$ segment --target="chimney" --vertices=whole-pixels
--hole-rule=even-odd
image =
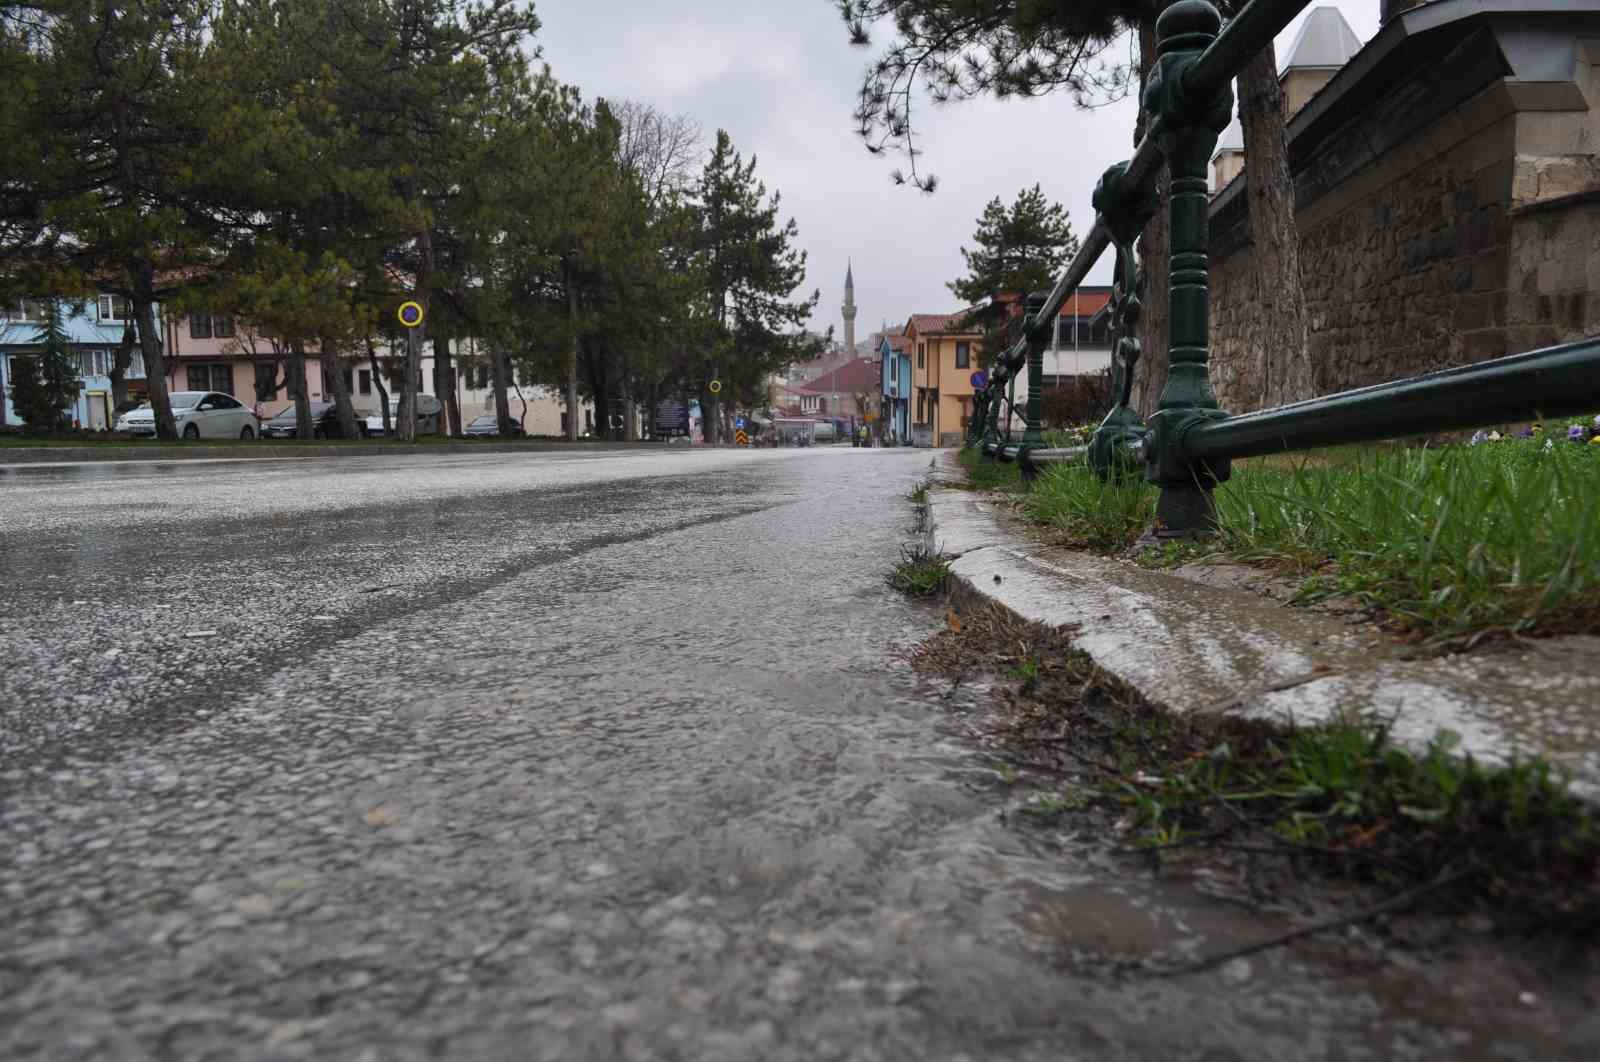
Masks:
[[[1429,0],[1380,0],[1380,25],[1386,25],[1396,16],[1416,7],[1421,6]]]

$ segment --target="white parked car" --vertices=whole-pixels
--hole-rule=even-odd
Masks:
[[[228,395],[218,392],[180,391],[169,395],[179,436],[186,439],[211,438],[254,439],[261,428],[253,411]],[[156,431],[154,410],[148,402],[118,418],[114,430],[142,436],[154,436]]]
[[[436,396],[420,392],[417,396],[417,426],[416,430],[418,435],[436,435],[441,433],[441,420],[442,406]],[[384,435],[382,413],[375,413],[365,418],[365,433],[370,437]],[[398,426],[400,399],[396,397],[390,397],[389,404],[391,425]]]

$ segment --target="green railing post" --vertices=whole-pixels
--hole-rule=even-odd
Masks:
[[[1128,162],[1115,164],[1104,173],[1093,192],[1092,204],[1111,237],[1116,253],[1110,316],[1113,340],[1112,371],[1112,406],[1089,442],[1088,463],[1102,480],[1122,480],[1140,468],[1134,447],[1143,443],[1149,431],[1131,403],[1131,393],[1142,348],[1137,335],[1137,324],[1142,308],[1143,273],[1138,269],[1135,241],[1158,207],[1151,192],[1130,188],[1125,180]]]
[[[1225,87],[1213,96],[1195,99],[1185,92],[1185,76],[1217,34],[1222,21],[1215,7],[1203,0],[1181,0],[1164,10],[1157,20],[1158,59],[1145,88],[1143,104],[1150,117],[1151,132],[1168,163],[1170,176],[1169,351],[1168,378],[1151,421],[1152,433],[1146,449],[1146,478],[1160,487],[1157,536],[1186,537],[1210,532],[1217,526],[1212,488],[1230,475],[1227,461],[1193,462],[1182,451],[1183,436],[1197,424],[1223,417],[1208,377],[1208,198],[1207,167],[1221,130],[1228,124],[1232,107],[1232,89]]]
[[[1042,447],[1044,443],[1042,432],[1042,392],[1044,340],[1036,336],[1038,319],[1047,298],[1047,292],[1028,295],[1023,321],[1023,334],[1027,342],[1027,357],[1028,373],[1026,411],[1026,426],[1022,442],[1025,447]]]

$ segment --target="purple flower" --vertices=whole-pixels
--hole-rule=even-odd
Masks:
[[[1531,438],[1535,435],[1533,428],[1527,427],[1516,433],[1516,438]]]
[[[1583,425],[1573,425],[1568,428],[1567,436],[1570,441],[1583,442],[1587,437],[1588,431]]]

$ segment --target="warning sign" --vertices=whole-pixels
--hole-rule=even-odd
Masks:
[[[743,429],[736,431],[735,438],[735,444],[741,446],[748,446],[749,442],[749,438],[747,433]]]

